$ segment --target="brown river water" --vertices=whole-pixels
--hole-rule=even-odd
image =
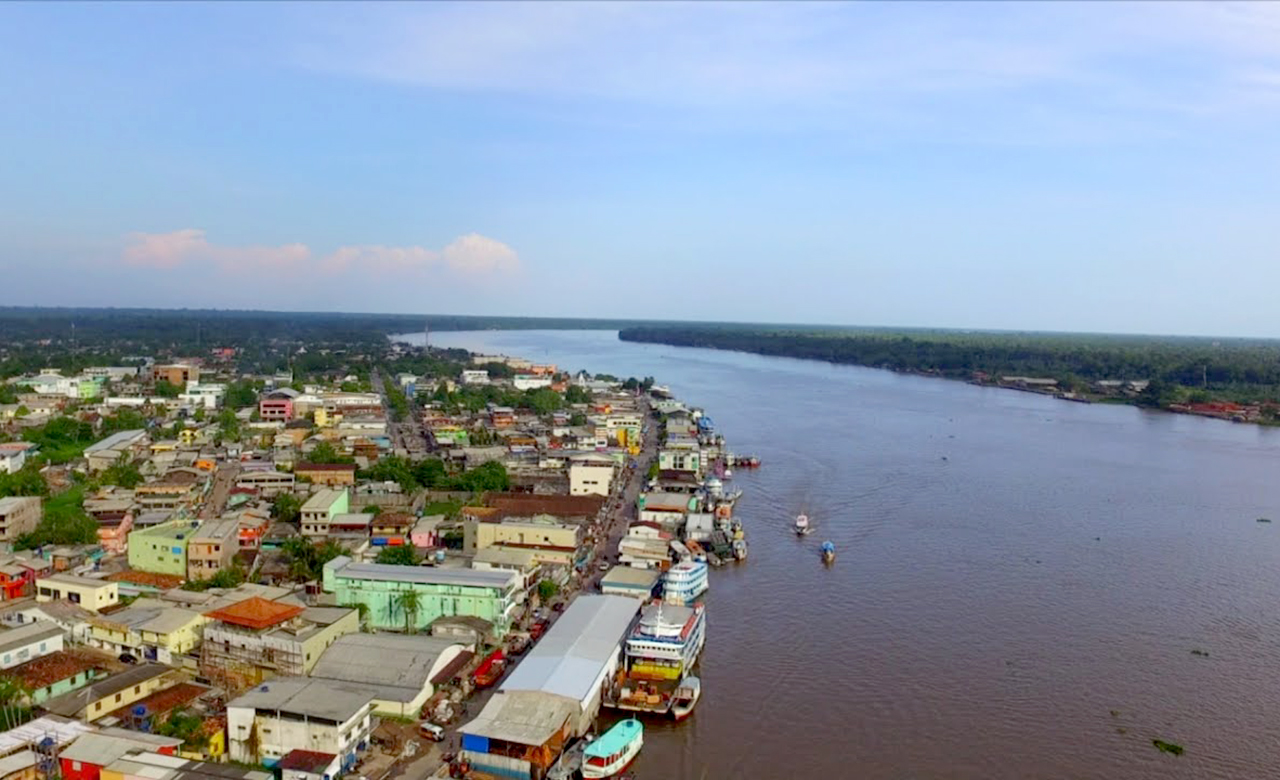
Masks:
[[[613,332],[490,332],[432,334],[432,344],[517,355],[567,368],[656,378],[689,404],[705,407],[736,452],[760,456],[764,468],[736,474],[732,484],[746,492],[739,506],[751,548],[748,562],[712,571],[708,642],[700,665],[705,693],[692,719],[682,724],[647,722],[645,747],[634,769],[639,780],[690,778],[816,778],[1021,780],[1035,778],[1131,780],[1280,778],[1280,431],[1117,406],[1075,404],[1029,394],[863,368],[714,351],[619,342]],[[816,531],[802,540],[789,527],[801,510],[812,516]],[[826,569],[817,550],[825,538],[838,545],[838,561]],[[1183,745],[1182,757],[1159,752],[1153,738]]]

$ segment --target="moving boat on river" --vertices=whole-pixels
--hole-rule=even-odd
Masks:
[[[794,524],[794,529],[797,535],[802,536],[806,535],[811,532],[810,521],[806,514],[801,514],[796,517]]]
[[[583,778],[587,780],[613,777],[621,772],[632,763],[643,745],[643,727],[639,720],[631,717],[617,723],[600,737],[586,746],[581,770]]]

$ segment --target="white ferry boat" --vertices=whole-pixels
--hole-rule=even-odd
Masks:
[[[704,562],[699,562],[694,559],[674,564],[664,575],[663,600],[668,603],[680,606],[691,606],[698,598],[709,589],[708,565]]]
[[[627,710],[666,713],[671,710],[678,684],[690,674],[705,643],[705,605],[679,606],[654,601],[643,609],[640,620],[625,642],[625,667],[619,676],[616,688],[606,700],[612,706]]]

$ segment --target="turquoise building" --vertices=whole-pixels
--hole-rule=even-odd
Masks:
[[[366,622],[371,628],[388,630],[423,629],[439,617],[454,616],[476,617],[492,623],[495,637],[502,638],[511,627],[523,596],[518,572],[506,570],[479,570],[363,563],[356,563],[346,556],[339,556],[324,566],[323,587],[326,592],[335,594],[337,603],[346,606],[363,604],[367,607]],[[416,596],[405,597],[410,592]]]

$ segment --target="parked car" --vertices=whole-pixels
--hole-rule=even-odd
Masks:
[[[445,732],[443,728],[433,723],[427,722],[423,722],[419,724],[419,735],[424,738],[437,742],[442,742],[445,738]]]
[[[532,639],[536,641],[545,633],[549,626],[549,621],[542,619],[534,623],[529,632]]]
[[[565,610],[566,606],[564,602],[555,602],[551,607],[552,611],[559,613],[563,612]]]

